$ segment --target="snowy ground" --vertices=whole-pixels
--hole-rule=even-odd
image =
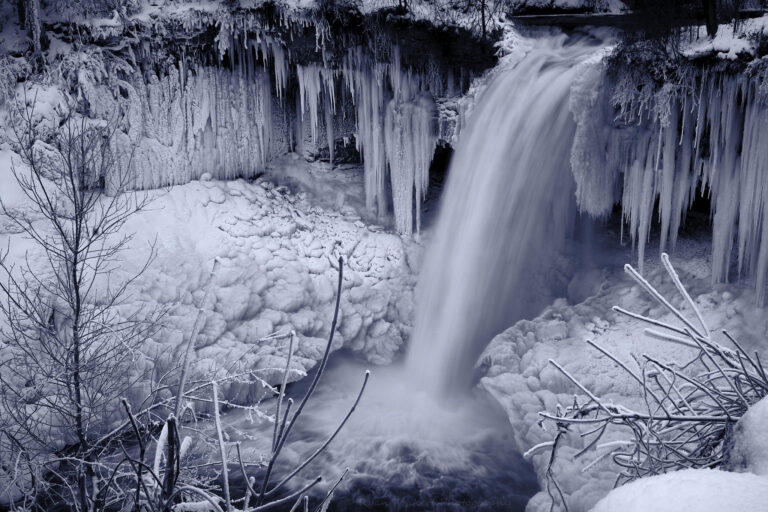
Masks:
[[[686,470],[639,480],[620,488],[598,503],[592,512],[613,512],[619,510],[626,512],[675,512],[686,510],[701,512],[742,511],[763,511],[768,500],[768,480],[751,474],[743,474],[704,469],[700,470]]]
[[[765,35],[768,28],[768,15],[755,18],[742,20],[737,23],[724,23],[719,26],[717,33],[713,39],[707,36],[705,27],[697,27],[697,35],[693,40],[684,42],[682,52],[684,56],[691,58],[714,54],[719,58],[734,60],[738,58],[743,54],[752,55],[756,50],[756,40],[761,34]]]
[[[505,408],[519,448],[524,451],[553,438],[553,425],[546,432],[538,423],[540,410],[554,411],[557,404],[569,405],[579,390],[547,362],[553,358],[594,393],[611,401],[641,408],[638,385],[612,362],[584,343],[589,338],[607,349],[632,366],[631,354],[648,354],[669,361],[684,361],[691,350],[649,337],[643,333],[644,324],[610,310],[614,305],[674,324],[676,320],[623,273],[618,262],[601,275],[591,272],[574,281],[572,285],[598,289],[591,297],[579,304],[570,304],[564,299],[557,300],[535,319],[518,323],[495,338],[485,352],[492,364],[480,384]],[[748,283],[711,286],[707,243],[682,240],[672,260],[713,333],[729,330],[749,350],[768,352],[763,340],[768,332],[768,320],[763,309],[756,307],[754,292]],[[558,450],[554,472],[567,495],[570,512],[588,510],[612,488],[617,470],[606,460],[586,471],[581,470],[598,455],[593,449],[577,461],[572,456],[585,446],[576,431],[567,438],[567,444]],[[644,276],[679,308],[684,303],[659,263],[648,261]],[[540,492],[528,505],[528,511],[549,511],[550,501],[545,492]],[[539,453],[531,459],[542,483],[549,453]],[[618,438],[620,433],[616,432],[604,438],[605,442]],[[598,510],[617,510],[609,507]]]

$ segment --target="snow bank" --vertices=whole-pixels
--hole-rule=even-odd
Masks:
[[[722,512],[728,510],[743,512],[763,512],[768,504],[768,480],[751,474],[742,474],[706,469],[689,469],[676,472],[640,479],[612,491],[593,508],[591,512],[614,512],[620,510],[624,512],[679,512],[684,510],[699,512]]]

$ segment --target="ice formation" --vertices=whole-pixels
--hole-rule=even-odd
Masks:
[[[357,146],[363,157],[365,167],[366,201],[369,208],[383,214],[387,211],[386,174],[390,174],[396,228],[400,233],[411,234],[413,227],[414,196],[416,201],[416,230],[420,227],[420,202],[426,191],[430,163],[437,143],[437,117],[434,99],[428,90],[440,91],[439,85],[424,83],[423,78],[401,68],[399,53],[395,47],[392,51],[391,63],[371,63],[359,49],[352,51],[347,55],[343,71],[347,87],[355,102],[357,118]]]
[[[419,203],[426,190],[429,168],[437,141],[437,114],[433,94],[443,94],[453,83],[446,85],[437,72],[416,72],[403,66],[397,47],[391,47],[389,62],[376,61],[361,47],[352,48],[340,63],[293,64],[284,45],[264,33],[249,39],[233,30],[217,37],[220,63],[186,58],[162,72],[147,70],[112,83],[100,73],[80,72],[79,84],[93,114],[108,119],[121,108],[126,111],[116,145],[131,158],[135,187],[144,189],[189,182],[206,172],[219,179],[256,176],[270,159],[293,150],[314,152],[326,144],[333,163],[335,139],[353,134],[364,161],[366,203],[371,211],[384,216],[392,202],[397,230],[406,235],[419,228]]]
[[[694,74],[681,84],[667,85],[653,92],[648,84],[639,90],[628,83],[613,83],[605,77],[602,62],[594,62],[590,78],[575,84],[571,107],[579,124],[572,154],[572,167],[577,183],[577,199],[582,210],[597,216],[608,214],[614,204],[620,201],[624,218],[642,264],[655,212],[659,215],[661,251],[675,246],[680,226],[697,196],[710,197],[713,227],[712,275],[715,282],[728,281],[733,253],[737,255],[739,274],[755,275],[759,301],[764,302],[768,270],[768,150],[764,134],[768,132],[768,111],[759,78],[713,71]]]

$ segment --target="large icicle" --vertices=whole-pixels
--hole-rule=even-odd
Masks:
[[[416,230],[420,230],[420,213],[421,201],[427,189],[429,169],[437,141],[436,105],[431,95],[425,90],[428,80],[403,69],[400,63],[400,55],[397,47],[393,47],[390,64],[374,63],[364,57],[361,49],[351,52],[347,57],[343,70],[346,84],[356,104],[357,122],[356,145],[363,156],[365,175],[366,203],[369,209],[381,215],[386,214],[386,174],[389,170],[396,230],[409,236],[414,230],[414,205],[416,212],[415,220]]]
[[[389,164],[394,208],[395,225],[398,232],[409,235],[413,232],[413,215],[414,206],[413,199],[415,195],[416,229],[420,230],[420,217],[421,201],[426,193],[429,176],[429,169],[437,142],[435,105],[430,95],[423,94],[411,101],[390,101],[386,114],[385,129],[386,152]]]
[[[384,112],[387,98],[384,86],[384,79],[386,72],[386,66],[378,63],[373,64],[365,59],[361,48],[358,48],[347,56],[343,71],[345,78],[345,82],[355,101],[357,126],[356,147],[363,157],[365,180],[365,198],[367,208],[381,216],[387,213],[386,182],[386,157],[384,137]]]

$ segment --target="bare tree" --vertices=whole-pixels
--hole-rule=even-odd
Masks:
[[[157,329],[158,313],[117,311],[129,296],[129,287],[143,274],[155,253],[152,245],[145,265],[127,279],[114,276],[121,264],[120,256],[133,238],[121,230],[129,218],[147,205],[150,196],[128,191],[131,155],[120,154],[112,141],[117,122],[96,122],[76,114],[73,107],[58,113],[62,121],[53,130],[49,145],[40,141],[34,100],[31,105],[16,109],[15,144],[23,164],[12,166],[13,175],[30,208],[14,208],[0,200],[0,211],[36,248],[21,260],[9,258],[9,249],[0,255],[0,337],[4,345],[0,368],[0,452],[23,454],[25,460],[49,459],[57,463],[37,470],[30,461],[28,479],[42,485],[35,471],[58,471],[59,486],[44,488],[45,493],[61,493],[80,510],[93,510],[100,468],[98,460],[109,443],[101,435],[118,416],[119,399],[136,381],[143,379],[140,346]],[[103,193],[104,180],[109,180],[113,196]]]

